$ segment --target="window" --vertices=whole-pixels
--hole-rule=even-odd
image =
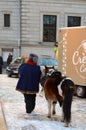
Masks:
[[[10,27],[10,14],[4,14],[4,27]]]
[[[44,15],[43,18],[43,41],[46,42],[55,42],[56,40],[56,23],[57,17],[54,15]]]
[[[81,24],[81,17],[75,16],[68,16],[68,27],[80,26]]]

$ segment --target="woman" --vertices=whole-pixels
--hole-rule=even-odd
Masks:
[[[54,48],[55,58],[58,59],[58,42],[56,42],[54,46]]]
[[[37,65],[38,56],[34,54],[30,54],[27,63],[22,64],[19,69],[19,74],[20,76],[17,84],[16,89],[17,90],[23,93],[26,106],[26,113],[30,113],[34,110],[35,106],[36,98],[36,93],[39,92],[39,84],[41,75],[41,71],[40,66]]]

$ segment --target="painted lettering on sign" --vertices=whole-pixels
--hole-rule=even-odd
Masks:
[[[75,64],[75,67],[78,73],[81,77],[86,79],[86,41],[82,41],[82,43],[81,44],[73,54],[72,60],[73,64],[74,66]]]

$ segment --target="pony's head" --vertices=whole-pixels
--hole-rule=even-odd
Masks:
[[[53,71],[55,70],[54,67],[55,66],[49,67],[48,68],[45,64],[45,75],[49,74]]]

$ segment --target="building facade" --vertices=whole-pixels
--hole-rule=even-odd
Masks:
[[[59,28],[65,27],[80,26],[86,26],[86,1],[84,0],[47,0],[49,1],[43,0],[0,0],[0,55],[4,56],[3,57],[3,60],[6,61],[8,53],[10,52],[13,54],[13,58],[24,55],[28,55],[30,53],[35,53],[39,55],[49,55],[53,57],[54,57],[53,47],[55,42],[58,41],[58,32]]]

